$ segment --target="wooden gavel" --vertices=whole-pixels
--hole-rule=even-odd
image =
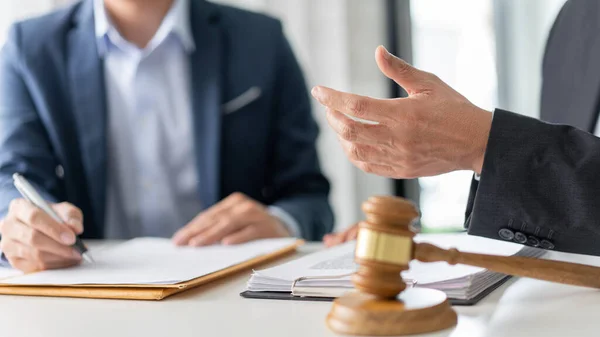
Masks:
[[[600,268],[594,266],[524,257],[510,256],[498,256],[461,252],[456,249],[443,249],[428,243],[415,243],[412,238],[416,235],[410,228],[411,223],[419,216],[413,204],[403,199],[394,197],[372,197],[362,205],[368,219],[360,224],[355,257],[360,268],[352,279],[358,290],[384,298],[393,298],[406,287],[400,275],[401,271],[408,269],[409,262],[414,259],[423,262],[446,262],[450,264],[463,264],[479,267],[503,274],[525,277],[571,285],[600,288]]]
[[[433,331],[443,329],[456,324],[456,315],[447,303],[436,304],[427,309],[411,310],[410,305],[398,300],[398,295],[406,290],[406,285],[401,276],[401,272],[408,269],[411,259],[423,262],[446,262],[450,264],[462,264],[480,267],[503,274],[525,277],[571,285],[600,288],[600,268],[587,265],[515,256],[498,256],[461,252],[456,249],[443,249],[427,243],[414,243],[415,232],[411,227],[419,214],[414,204],[402,198],[386,196],[370,197],[362,206],[367,220],[360,223],[355,252],[355,261],[359,266],[351,281],[360,293],[337,299],[328,317],[328,326],[336,332],[349,334],[370,335],[399,335]]]

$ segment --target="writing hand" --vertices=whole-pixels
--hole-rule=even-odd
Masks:
[[[0,223],[0,233],[2,237],[0,244],[0,248],[13,267],[26,272],[69,267],[80,263],[82,258],[79,252],[70,246],[74,244],[77,235],[83,233],[83,214],[78,208],[68,203],[63,203],[51,205],[60,217],[65,220],[64,224],[57,222],[50,216],[40,209],[24,199],[16,199],[11,202],[7,216]]]

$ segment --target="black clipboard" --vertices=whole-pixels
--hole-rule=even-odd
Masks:
[[[326,297],[308,297],[294,296],[289,292],[263,292],[245,291],[239,294],[242,297],[252,299],[288,300],[297,301],[308,301],[331,302],[336,298]],[[449,298],[449,302],[453,305],[460,306],[471,306],[475,305],[511,278],[511,276],[507,276],[495,283],[476,296],[468,300]]]

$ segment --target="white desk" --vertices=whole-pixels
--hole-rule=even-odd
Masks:
[[[331,304],[320,302],[288,301],[247,299],[239,297],[250,274],[246,272],[232,279],[224,280],[208,286],[192,290],[158,302],[6,296],[0,296],[0,337],[103,337],[136,336],[144,337],[187,336],[199,337],[234,336],[264,337],[337,336],[326,328],[324,321]],[[474,307],[454,307],[459,314],[459,325],[454,329],[426,336],[476,337],[516,336],[600,336],[600,291],[564,286],[526,279],[510,281]],[[553,253],[553,258],[600,265],[600,258],[585,257]],[[301,254],[319,249],[319,245],[309,244],[301,249]]]

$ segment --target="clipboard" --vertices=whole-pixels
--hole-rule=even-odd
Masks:
[[[174,284],[169,284],[161,285],[151,284],[103,285],[70,285],[58,286],[50,285],[46,286],[14,285],[1,284],[2,280],[0,280],[0,295],[38,296],[45,297],[59,297],[103,299],[138,300],[150,300],[159,301],[171,296],[227,277],[231,277],[239,273],[286,256],[295,252],[297,248],[304,244],[304,240],[297,240],[292,244],[274,252],[253,258],[236,265],[187,281]]]
[[[304,301],[331,302],[337,297],[307,296],[302,296],[294,295],[294,287],[292,287],[292,291],[288,292],[271,292],[245,291],[240,293],[240,297],[251,299],[260,299],[281,300]],[[499,281],[488,287],[476,296],[470,299],[461,299],[448,297],[448,301],[453,305],[460,306],[472,306],[478,303],[513,277],[511,276],[506,276]],[[294,286],[299,280],[301,279],[294,280]]]

